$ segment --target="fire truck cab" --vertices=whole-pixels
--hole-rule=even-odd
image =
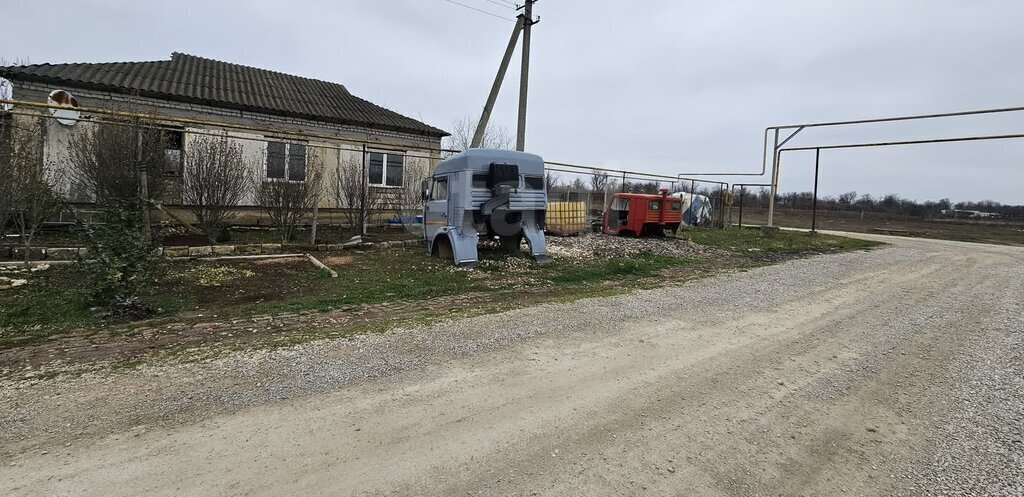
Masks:
[[[666,229],[675,233],[682,222],[682,203],[679,198],[668,196],[668,190],[662,189],[660,195],[650,194],[618,193],[613,195],[606,207],[602,225],[603,233],[611,235],[630,234],[636,236],[663,236]]]

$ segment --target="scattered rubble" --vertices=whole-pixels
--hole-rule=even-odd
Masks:
[[[627,258],[636,256],[642,253],[669,256],[687,256],[702,252],[704,248],[687,240],[672,237],[658,238],[637,238],[618,236],[610,236],[591,233],[587,233],[578,236],[566,237],[547,237],[548,251],[551,258],[585,260],[600,258]]]

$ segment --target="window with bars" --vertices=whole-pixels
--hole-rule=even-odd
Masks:
[[[380,186],[399,187],[403,186],[404,170],[404,158],[403,154],[391,153],[372,152],[367,155],[367,163],[368,184],[374,186]]]
[[[277,142],[267,142],[266,167],[266,179],[273,180],[306,181],[306,162],[307,150],[306,144]]]

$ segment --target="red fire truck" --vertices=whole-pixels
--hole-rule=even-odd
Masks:
[[[663,236],[666,229],[676,232],[682,222],[682,207],[680,198],[668,196],[668,189],[660,189],[660,195],[650,194],[618,193],[613,195],[606,207],[603,222],[602,231],[607,234],[615,235],[624,234],[631,234],[635,236]]]

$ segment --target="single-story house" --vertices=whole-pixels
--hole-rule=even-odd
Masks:
[[[44,163],[57,165],[71,134],[91,125],[88,109],[110,109],[129,105],[161,120],[169,160],[165,176],[170,183],[181,177],[182,153],[186,154],[191,141],[212,131],[222,132],[238,144],[253,165],[252,176],[259,181],[305,181],[307,156],[313,149],[323,167],[323,195],[318,196],[320,208],[350,208],[333,192],[344,167],[364,167],[367,187],[392,192],[393,197],[418,188],[419,178],[440,158],[441,140],[448,132],[375,104],[351,94],[344,85],[175,52],[168,60],[131,62],[39,64],[0,67],[0,75],[14,91],[5,91],[9,100],[40,103],[55,102],[77,106],[82,111],[69,110],[64,119],[44,119]],[[53,109],[13,105],[16,110],[44,115]],[[88,201],[81,192],[66,191],[73,201]],[[164,200],[167,205],[180,205],[181,199],[172,194]],[[254,194],[242,202],[242,207],[257,207]],[[411,169],[417,171],[418,178],[409,178]]]

